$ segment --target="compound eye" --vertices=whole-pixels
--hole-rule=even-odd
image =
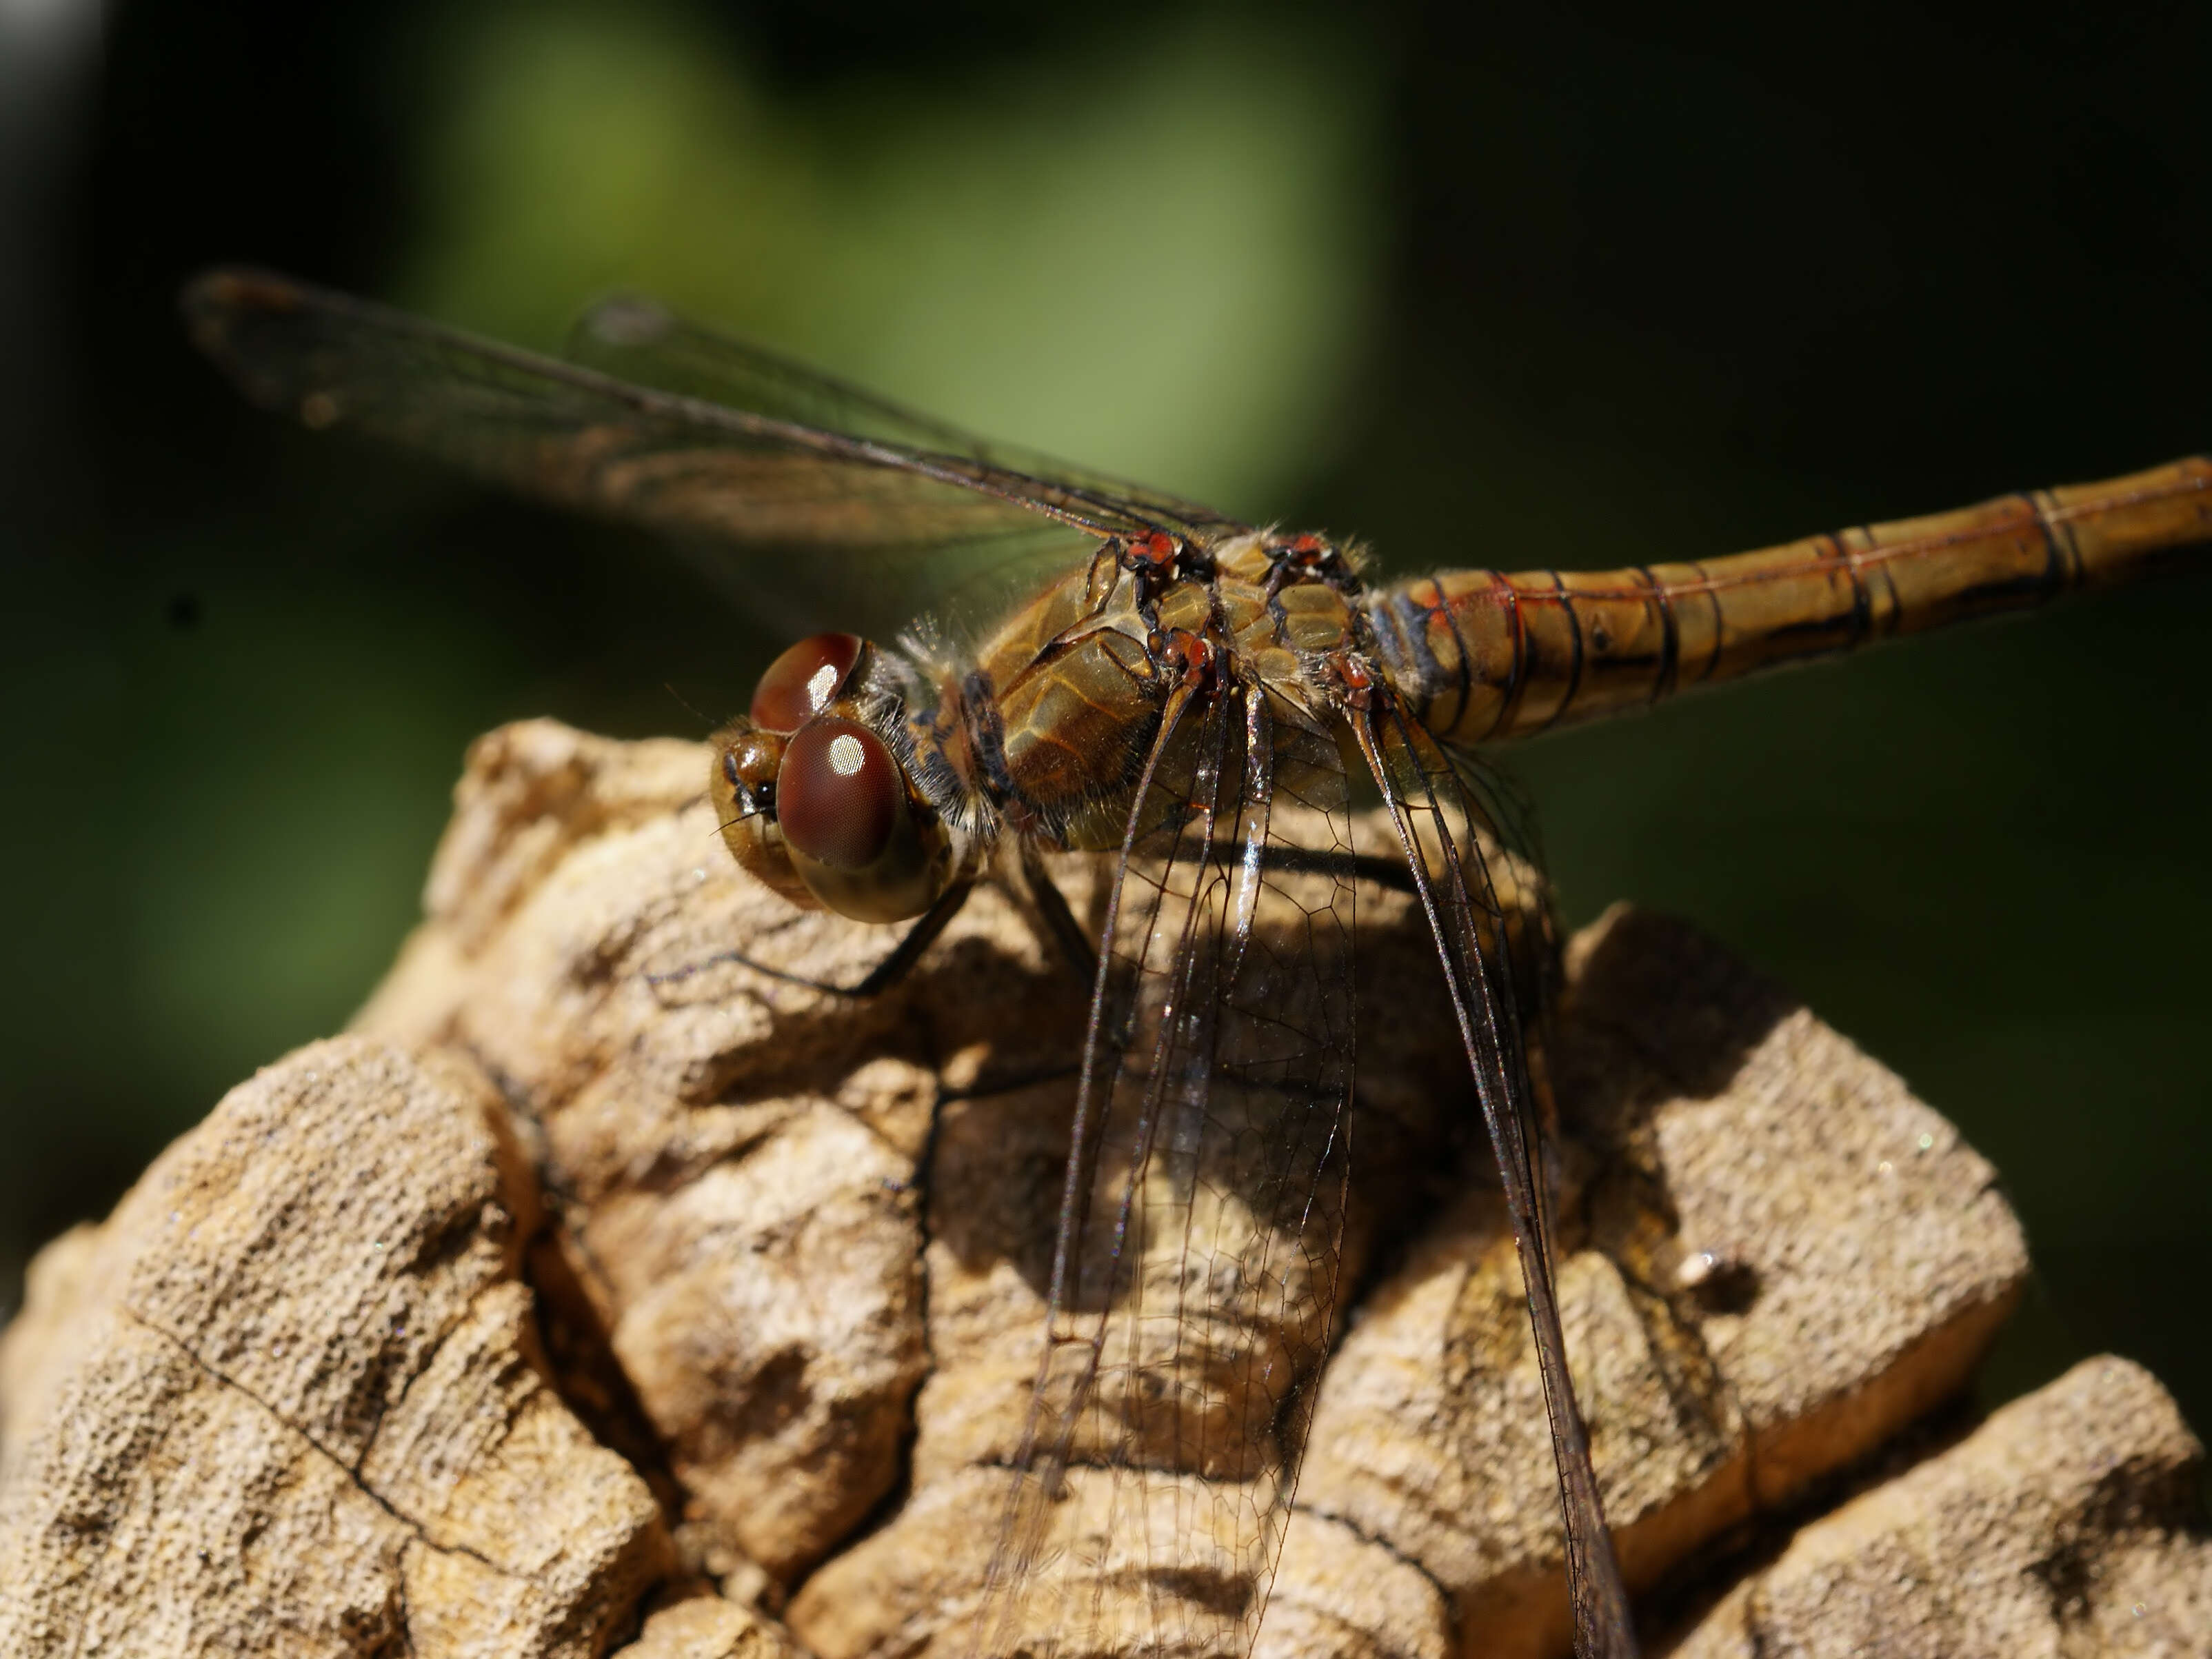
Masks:
[[[865,642],[857,635],[829,632],[811,636],[785,650],[763,673],[755,692],[750,712],[753,724],[765,732],[793,733],[829,704],[838,694],[864,649]]]
[[[808,724],[790,740],[777,783],[777,815],[787,841],[805,859],[842,871],[858,872],[874,865],[891,842],[905,805],[903,782],[893,755],[874,732],[849,720],[827,716]]]
[[[856,921],[891,921],[922,914],[942,885],[930,837],[923,834],[908,804],[905,780],[895,756],[882,738],[865,726],[832,715],[809,721],[787,744],[775,793],[779,824],[798,873],[823,904]]]

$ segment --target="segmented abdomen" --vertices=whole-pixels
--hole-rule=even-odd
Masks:
[[[1705,562],[1590,573],[1465,571],[1415,580],[1380,592],[1368,603],[1384,668],[1437,737],[1466,744],[1528,733],[1655,702],[1679,690],[1856,648],[1875,640],[2043,603],[2064,592],[2131,580],[2212,540],[2212,459],[2193,457],[2124,478],[2009,496],[1948,514],[1869,526]]]

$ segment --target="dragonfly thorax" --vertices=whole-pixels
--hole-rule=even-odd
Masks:
[[[1321,538],[1250,532],[1208,547],[1127,548],[1109,542],[1088,566],[1070,571],[1015,612],[983,647],[975,669],[956,688],[963,773],[1006,830],[1063,850],[1103,851],[1119,847],[1128,827],[1132,797],[1151,756],[1170,695],[1198,679],[1209,696],[1236,683],[1265,684],[1299,701],[1310,701],[1328,658],[1353,644],[1358,623],[1347,598],[1358,586],[1347,561]]]

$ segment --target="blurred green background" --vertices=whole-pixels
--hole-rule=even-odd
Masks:
[[[2212,444],[2212,148],[2206,8],[2019,6],[1986,33],[1894,4],[1706,11],[1692,24],[1639,7],[746,7],[429,3],[200,6],[0,0],[0,547],[6,570],[6,983],[0,1001],[0,1300],[40,1239],[107,1207],[150,1155],[252,1067],[346,1018],[406,930],[465,743],[499,720],[546,713],[614,733],[692,732],[741,702],[774,642],[652,544],[495,499],[410,459],[307,434],[244,408],[182,343],[173,295],[202,264],[250,258],[538,346],[605,289],[641,287],[970,425],[1262,516],[1371,538],[1390,565],[1598,566],[1696,556],[2134,468]],[[1996,1164],[2028,1224],[2041,1278],[1987,1382],[2000,1397],[2103,1347],[2144,1358],[2212,1425],[2205,939],[2212,929],[2204,575],[2009,624],[1930,638],[1531,747],[1514,760],[1543,807],[1552,865],[1575,921],[1624,896],[1686,914],[1778,975],[1951,1116]]]

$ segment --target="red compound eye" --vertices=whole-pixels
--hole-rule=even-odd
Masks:
[[[874,866],[893,846],[905,814],[904,784],[895,758],[884,741],[865,726],[833,716],[808,722],[791,740],[785,753],[776,793],[776,813],[787,842],[801,859],[842,872],[860,872]]]
[[[781,653],[761,677],[749,710],[754,725],[765,731],[784,733],[795,732],[836,696],[863,650],[864,641],[850,634],[824,633],[805,639]]]

